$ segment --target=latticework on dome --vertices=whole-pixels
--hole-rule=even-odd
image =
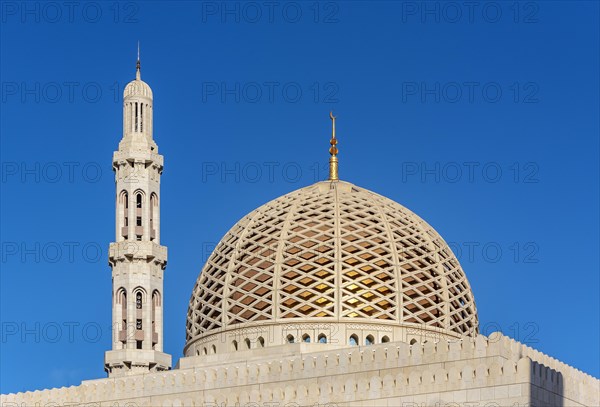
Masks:
[[[206,263],[193,290],[188,311],[186,337],[188,345],[214,331],[221,331],[254,323],[287,323],[298,320],[305,321],[371,322],[433,329],[457,335],[472,335],[477,332],[478,324],[474,299],[467,279],[458,261],[440,235],[417,215],[392,200],[345,182],[318,182],[283,196],[260,207],[243,218],[224,236]]]

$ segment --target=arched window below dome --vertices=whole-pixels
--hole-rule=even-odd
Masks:
[[[158,290],[154,290],[152,294],[152,306],[151,313],[152,335],[152,348],[156,350],[156,346],[158,343],[159,333],[158,333],[156,321],[157,321],[157,316],[161,313],[159,309],[161,306],[161,299],[160,294]]]
[[[354,346],[358,345],[358,338],[356,334],[352,334],[349,338],[349,345]]]
[[[289,334],[288,334],[286,338],[287,343],[294,343],[294,339],[295,340],[293,335]]]
[[[412,340],[411,338],[410,345],[413,345],[417,343],[417,340],[413,338]]]
[[[156,194],[152,193],[150,197],[150,220],[149,218],[150,226],[150,241],[154,241],[156,237],[156,233],[155,222],[154,220],[155,216],[158,217],[158,198]]]
[[[249,338],[247,338],[243,341],[245,342],[246,349],[251,349],[251,342]]]
[[[121,324],[119,335],[122,348],[125,349],[127,345],[127,296],[125,288],[121,287],[117,292],[117,303],[121,304],[120,313],[120,320]],[[116,311],[119,311],[118,307]]]
[[[263,337],[259,337],[257,340],[258,347],[263,348],[264,346],[264,339]]]
[[[143,230],[142,214],[143,202],[143,197],[141,192],[137,192],[135,197],[136,201],[136,219],[135,228],[136,232],[135,233],[137,242],[142,240]]]
[[[207,355],[208,353],[208,351],[206,347],[204,347],[203,350],[203,355]]]
[[[365,345],[373,345],[374,343],[374,337],[372,335],[368,335],[365,340]]]
[[[302,337],[302,341],[306,343],[310,343],[311,342],[311,338],[310,335],[306,334],[305,333]]]
[[[216,345],[213,344],[211,348],[211,352],[212,354],[216,354],[217,352]]]
[[[382,343],[386,343],[390,342],[390,340],[388,336],[383,336],[381,340]]]
[[[127,239],[128,237],[128,212],[129,204],[128,193],[124,190],[119,194],[118,208],[120,216],[121,222],[121,237]]]
[[[231,350],[233,351],[237,351],[238,349],[238,342],[235,340],[233,340],[231,344]]]
[[[320,334],[318,337],[318,342],[321,343],[327,343],[327,338],[325,334]]]

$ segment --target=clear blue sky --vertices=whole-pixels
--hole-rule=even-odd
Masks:
[[[165,280],[165,350],[177,360],[183,353],[187,304],[195,281],[210,249],[241,216],[267,201],[324,178],[330,128],[329,109],[337,113],[341,178],[394,199],[422,216],[451,244],[465,269],[475,295],[483,334],[498,330],[584,371],[599,377],[599,5],[595,2],[477,2],[471,9],[461,3],[401,2],[280,3],[272,10],[267,4],[222,2],[81,2],[74,10],[61,3],[1,2],[1,163],[1,389],[2,393],[78,384],[81,380],[104,377],[102,356],[110,347],[111,273],[107,263],[107,247],[114,238],[114,180],[110,161],[121,137],[121,97],[123,85],[134,78],[136,42],[141,41],[142,78],[154,88],[155,138],[166,161],[162,182],[162,242],[170,248]]]

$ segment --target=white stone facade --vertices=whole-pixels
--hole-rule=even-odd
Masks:
[[[236,353],[182,358],[178,369],[167,372],[141,374],[132,376],[85,381],[82,385],[65,388],[5,395],[0,400],[2,407],[79,405],[94,406],[268,406],[404,406],[408,407],[441,406],[453,407],[464,406],[600,406],[600,381],[590,376],[500,334],[493,334],[488,338],[481,336],[453,342],[444,341],[410,345],[401,342],[337,349],[319,350],[330,345],[300,343]]]

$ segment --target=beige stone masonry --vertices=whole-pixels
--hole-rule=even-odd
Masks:
[[[282,405],[293,402],[301,406],[332,403],[336,405],[411,406],[436,406],[476,405],[494,402],[502,406],[598,406],[600,402],[598,392],[600,381],[586,374],[502,335],[494,334],[489,338],[479,336],[472,340],[418,344],[394,343],[321,351],[313,351],[319,344],[291,344],[278,347],[283,357],[274,355],[258,359],[241,357],[218,365],[215,361],[207,366],[202,365],[202,357],[184,358],[180,364],[191,367],[166,372],[142,374],[122,378],[93,380],[67,388],[3,395],[0,399],[2,406],[43,405],[52,402],[62,406],[71,403],[107,406],[131,404],[138,406],[206,406],[215,404],[228,406],[275,403]],[[552,364],[554,368],[544,365],[542,361]],[[195,359],[191,365],[184,359]],[[274,346],[270,354],[279,352]]]

